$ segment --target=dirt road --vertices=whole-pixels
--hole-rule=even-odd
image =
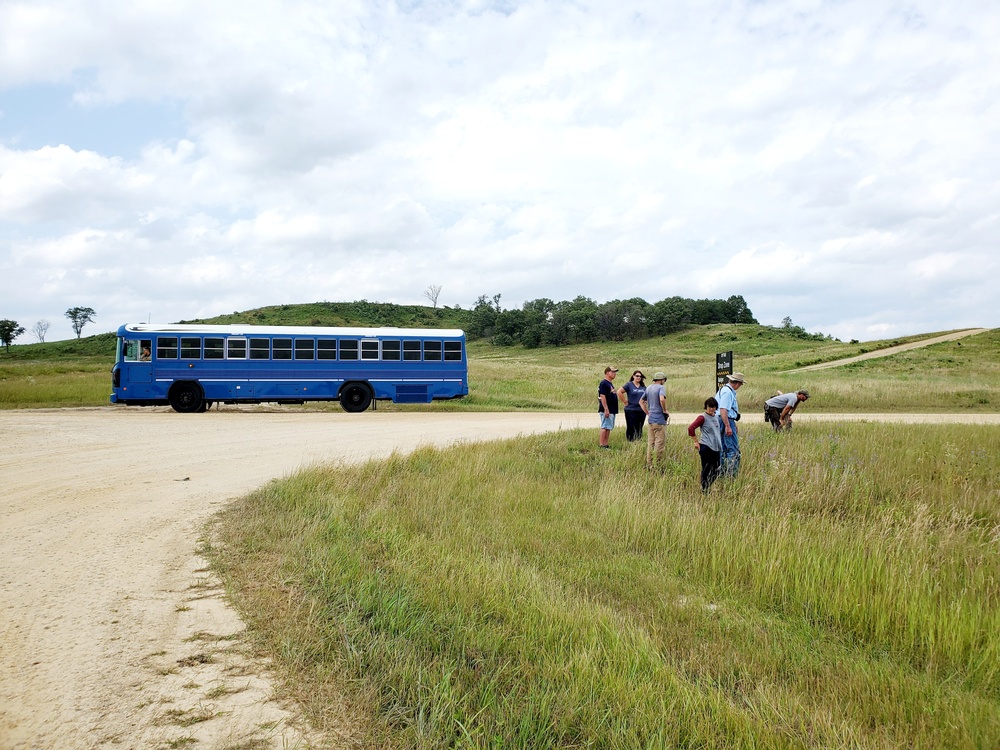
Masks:
[[[0,412],[0,474],[3,478],[4,510],[0,530],[0,748],[70,750],[76,748],[160,748],[192,737],[200,748],[223,748],[266,738],[274,748],[306,746],[293,716],[273,701],[266,673],[247,656],[239,637],[243,625],[223,603],[218,584],[197,553],[200,530],[207,518],[228,500],[268,481],[315,462],[357,461],[417,447],[576,427],[579,417],[565,414],[325,413],[248,413],[236,410],[184,416],[166,410],[102,409]]]
[[[291,710],[274,701],[266,666],[249,654],[240,636],[244,626],[225,604],[218,584],[197,552],[204,522],[226,502],[270,480],[317,462],[354,462],[430,444],[439,445],[584,426],[596,429],[595,414],[393,413],[272,412],[249,408],[182,416],[168,410],[115,408],[0,412],[0,465],[4,511],[0,520],[0,750],[140,749],[192,746],[209,750],[233,747],[306,748],[309,738]],[[872,419],[920,421],[920,415],[868,415]],[[1000,423],[1000,415],[968,415],[968,421]],[[804,414],[797,421],[843,417]],[[674,424],[686,424],[694,415],[674,415]],[[933,415],[932,421],[955,421],[946,415]]]
[[[901,352],[924,347],[943,342],[952,341],[986,332],[992,329],[978,328],[954,332],[940,336],[868,352],[853,357],[811,365],[787,371],[789,373],[795,373],[833,368],[859,361],[890,356]]]

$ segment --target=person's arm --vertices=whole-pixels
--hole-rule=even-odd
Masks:
[[[628,395],[625,389],[624,385],[617,390],[617,395],[620,402],[627,405],[628,401]]]
[[[697,429],[702,427],[705,421],[704,414],[700,415],[689,425],[688,430],[689,436],[693,438],[696,450],[700,450],[700,442],[695,433]]]
[[[796,400],[786,404],[782,410],[779,418],[779,422],[784,425],[788,417],[790,417],[797,407],[799,403],[798,398],[796,393]]]
[[[724,407],[719,409],[719,413],[724,427],[725,433],[728,437],[733,435],[732,428],[730,422],[728,409]]]
[[[648,418],[649,414],[648,402],[645,393],[640,399],[639,405]]]
[[[603,407],[605,417],[610,416],[609,407],[607,401],[607,397],[603,390],[599,389],[599,399]]]
[[[661,409],[665,416],[669,417],[669,413],[666,406],[664,393],[661,391],[659,395],[659,400]]]

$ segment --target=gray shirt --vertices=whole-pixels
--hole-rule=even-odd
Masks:
[[[768,407],[775,408],[781,411],[787,406],[793,408],[797,407],[798,401],[798,393],[795,392],[778,395],[769,399],[764,403]]]
[[[703,423],[700,427],[700,434],[699,443],[720,453],[722,449],[722,428],[721,419],[716,415],[710,415],[706,412],[701,415],[704,419]]]
[[[661,394],[665,399],[665,389],[662,383],[654,383],[648,386],[642,400],[646,402],[649,416],[648,421],[650,425],[665,425],[667,422],[665,413],[661,406],[660,399]]]

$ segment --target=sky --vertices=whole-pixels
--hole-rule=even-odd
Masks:
[[[795,0],[429,0],[257,1],[0,0],[0,315],[28,329],[16,343],[32,343],[35,322],[49,321],[48,342],[75,336],[64,311],[82,305],[97,312],[83,334],[110,331],[127,322],[177,322],[271,305],[355,300],[429,305],[425,290],[440,285],[439,304],[469,308],[483,294],[509,309],[531,299],[724,298],[741,294],[760,323],[779,326],[786,317],[809,331],[862,341],[960,328],[1000,326],[995,290],[1000,264],[1000,5],[992,0],[890,2]]]

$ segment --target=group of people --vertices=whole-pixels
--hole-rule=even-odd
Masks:
[[[600,381],[598,391],[600,426],[599,447],[608,450],[611,431],[614,429],[619,403],[624,404],[627,441],[641,440],[644,424],[648,418],[649,427],[646,454],[646,468],[653,469],[657,463],[662,466],[665,459],[665,428],[669,421],[664,385],[667,376],[662,372],[655,372],[652,385],[646,386],[643,371],[635,370],[627,383],[616,390],[613,382],[618,372],[617,367],[605,367],[604,378]],[[737,372],[728,376],[719,391],[703,403],[705,411],[688,426],[688,434],[693,439],[701,461],[701,486],[706,493],[719,476],[734,477],[739,473],[740,460],[739,431],[740,410],[737,393],[745,382],[745,375]],[[792,414],[799,405],[810,397],[808,391],[800,390],[793,393],[779,393],[765,402],[765,418],[776,432],[791,429]]]

